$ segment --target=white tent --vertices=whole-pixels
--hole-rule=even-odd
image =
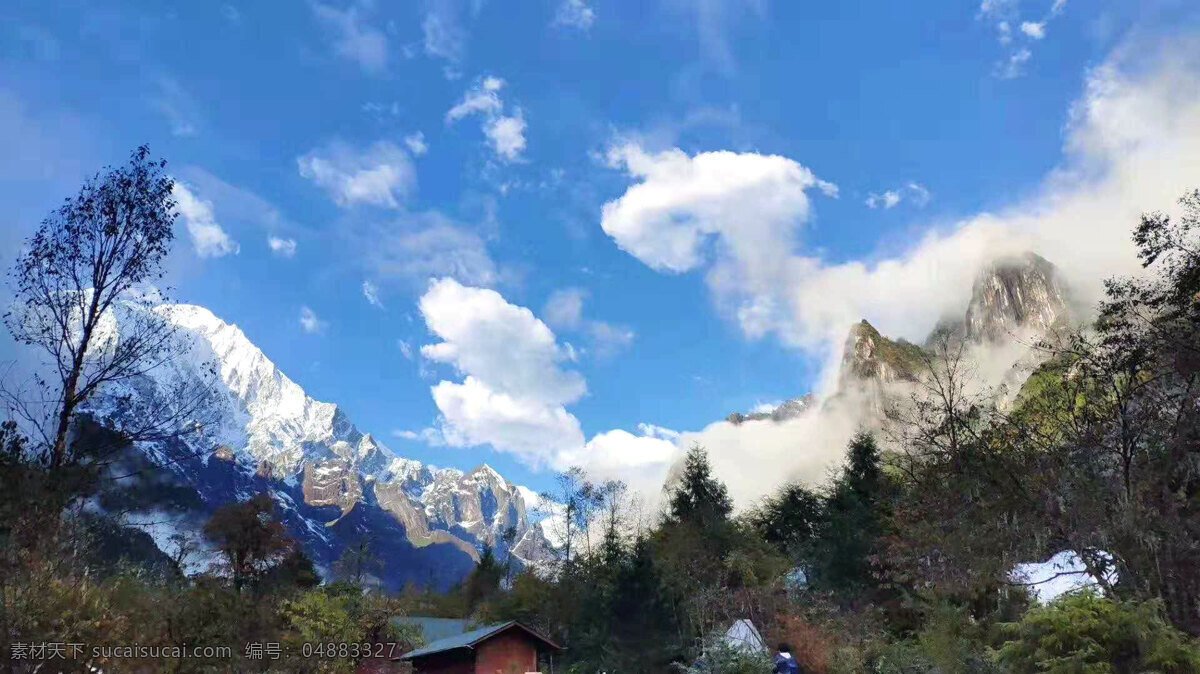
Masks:
[[[731,648],[747,652],[767,652],[768,650],[762,636],[752,622],[748,619],[739,619],[728,629],[723,638],[725,643]]]

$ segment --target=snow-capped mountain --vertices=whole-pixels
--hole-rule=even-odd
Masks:
[[[395,588],[409,581],[448,585],[467,573],[485,544],[523,564],[541,559],[548,547],[539,525],[531,524],[522,490],[485,464],[470,472],[432,467],[398,456],[370,435],[360,431],[336,404],[313,400],[234,325],[227,324],[201,306],[163,305],[153,309],[176,326],[185,355],[149,372],[142,380],[96,399],[90,411],[98,419],[119,429],[140,400],[171,395],[181,382],[209,381],[211,418],[201,431],[180,441],[139,443],[140,454],[173,482],[173,497],[158,505],[173,520],[175,529],[196,530],[216,507],[264,491],[273,495],[290,529],[322,568],[329,569],[345,547],[367,536],[384,564],[379,580]],[[169,547],[168,532],[152,531],[160,547]],[[196,498],[178,498],[179,486],[192,491]]]

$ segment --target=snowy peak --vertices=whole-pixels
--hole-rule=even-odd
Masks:
[[[205,308],[193,305],[164,305],[159,311],[178,327],[190,350],[189,366],[212,362],[228,392],[232,409],[231,416],[220,432],[222,443],[248,454],[256,461],[269,463],[275,475],[291,475],[298,472],[306,460],[338,458],[356,465],[375,459],[380,462],[390,453],[369,436],[362,434],[334,404],[314,400],[289,378],[235,325],[225,323]]]

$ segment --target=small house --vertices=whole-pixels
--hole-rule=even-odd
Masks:
[[[539,671],[539,660],[542,655],[558,652],[562,648],[530,628],[516,621],[507,621],[435,640],[402,656],[401,660],[411,663],[416,674],[523,674]]]

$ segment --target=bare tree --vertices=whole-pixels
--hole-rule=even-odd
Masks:
[[[162,263],[170,248],[176,214],[172,179],[166,172],[166,161],[150,159],[148,147],[137,147],[127,164],[90,178],[77,194],[48,216],[30,239],[9,276],[16,296],[15,308],[3,317],[16,341],[43,352],[45,369],[33,375],[34,392],[5,390],[11,413],[23,418],[38,442],[45,465],[52,469],[79,461],[70,441],[74,419],[99,395],[112,395],[117,406],[128,408],[120,429],[127,440],[150,440],[194,432],[202,426],[205,409],[212,403],[211,392],[195,378],[182,378],[168,391],[133,391],[136,380],[179,356],[183,347],[164,307],[162,295],[150,285],[162,279]]]
[[[540,494],[541,508],[549,520],[556,536],[561,539],[562,545],[556,550],[563,563],[569,565],[574,556],[573,545],[580,534],[581,522],[585,521],[591,508],[590,504],[594,488],[582,468],[573,467],[558,474],[555,479],[556,485],[554,490]]]

